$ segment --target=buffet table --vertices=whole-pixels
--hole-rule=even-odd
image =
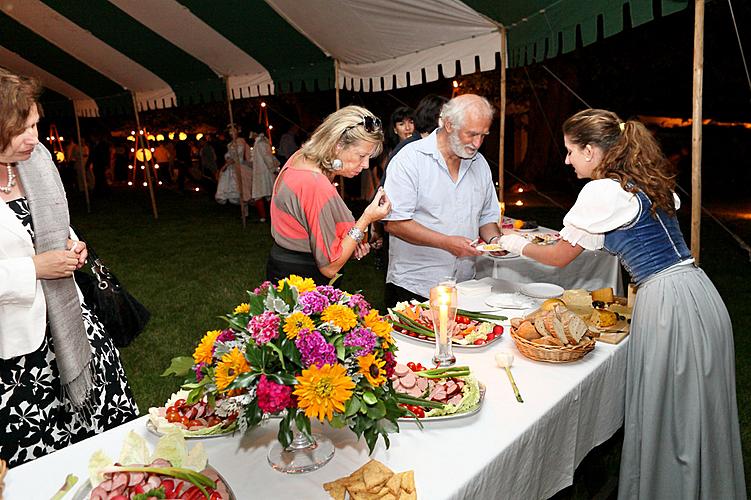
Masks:
[[[458,363],[469,365],[473,373],[488,388],[482,409],[474,416],[424,423],[423,431],[413,422],[400,424],[400,433],[391,436],[391,447],[387,450],[380,440],[373,456],[396,472],[414,469],[418,499],[504,498],[547,498],[572,483],[575,468],[589,451],[612,436],[622,423],[627,340],[618,345],[598,344],[592,353],[574,363],[552,364],[532,361],[521,357],[507,331],[500,340],[487,347],[456,349]],[[338,449],[332,461],[318,471],[301,475],[283,475],[270,467],[266,460],[267,449],[276,437],[277,425],[273,420],[243,436],[216,437],[189,441],[190,446],[200,442],[206,447],[210,462],[226,479],[238,498],[311,499],[328,497],[321,484],[347,475],[368,461],[367,446],[347,430],[337,430],[314,425],[334,441]],[[131,430],[145,436],[153,448],[158,438],[145,429],[145,416],[117,428],[11,470],[6,478],[6,499],[48,499],[56,492],[68,473],[75,473],[83,482],[87,477],[87,463],[92,453],[101,449],[114,458],[118,456],[125,435]],[[398,336],[399,358],[403,364],[410,360],[428,365],[432,355],[432,347],[415,340]],[[525,403],[517,403],[504,371],[496,367],[494,354],[503,348],[512,351],[516,357],[512,370]],[[510,317],[518,315],[519,311],[500,311]]]
[[[562,268],[545,265],[531,259],[515,256],[495,257],[482,255],[476,259],[476,278],[491,277],[521,283],[545,282],[557,284],[565,289],[581,289],[593,290],[609,287],[613,288],[615,295],[624,296],[621,268],[618,258],[604,251],[594,251],[584,250],[574,261]],[[540,227],[533,233],[504,229],[504,232],[515,232],[519,234],[550,234],[559,235],[556,231],[544,227]]]

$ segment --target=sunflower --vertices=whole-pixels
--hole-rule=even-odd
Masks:
[[[324,310],[321,317],[323,321],[330,322],[339,327],[344,331],[348,331],[357,325],[357,315],[347,306],[336,304],[334,304],[327,307]]]
[[[372,353],[358,358],[358,362],[360,367],[359,371],[368,381],[373,387],[377,387],[386,382],[384,366],[386,361],[377,359]]]
[[[230,352],[222,356],[221,360],[217,365],[215,372],[215,377],[217,389],[221,391],[228,387],[235,379],[240,374],[250,371],[250,367],[244,356],[238,348],[233,348]]]
[[[312,320],[308,316],[301,312],[296,312],[287,317],[284,324],[283,329],[288,339],[294,339],[298,334],[301,329],[313,330],[315,326]]]
[[[368,328],[379,337],[390,339],[390,335],[392,328],[391,324],[383,320],[376,309],[372,309],[363,319],[363,325]]]
[[[234,314],[248,314],[249,312],[249,304],[247,303],[240,303],[234,310]]]
[[[195,350],[193,354],[194,363],[197,364],[202,362],[210,365],[212,362],[214,348],[214,344],[217,338],[222,333],[218,329],[213,331],[207,331],[206,333]]]
[[[298,382],[294,394],[298,399],[298,408],[303,409],[307,418],[316,417],[321,421],[326,420],[331,421],[333,417],[333,411],[344,412],[345,404],[352,396],[352,389],[356,386],[351,378],[346,375],[346,369],[340,364],[330,365],[326,364],[319,368],[314,365],[303,371],[301,375],[296,377]]]
[[[282,291],[285,281],[289,286],[295,286],[300,294],[311,291],[316,289],[316,286],[314,280],[310,278],[303,278],[297,275],[292,274],[288,277],[278,281],[277,291]]]

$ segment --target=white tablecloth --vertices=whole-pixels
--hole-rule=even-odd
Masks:
[[[621,268],[617,257],[603,251],[594,251],[584,250],[574,261],[562,268],[545,265],[531,259],[519,257],[510,257],[498,258],[487,256],[479,256],[476,261],[476,278],[491,277],[521,283],[547,282],[556,284],[566,289],[580,289],[595,290],[601,288],[612,287],[616,295],[624,296],[621,272]],[[538,232],[547,233],[556,233],[552,229],[540,227]]]
[[[573,363],[553,364],[532,361],[520,356],[507,332],[495,345],[477,349],[456,349],[458,363],[470,365],[475,376],[487,386],[484,407],[474,416],[439,422],[426,422],[422,431],[413,423],[402,423],[399,434],[392,435],[390,450],[380,441],[373,456],[395,471],[414,470],[418,495],[420,499],[519,498],[546,498],[572,483],[575,468],[591,449],[609,438],[622,424],[626,356],[625,341],[616,346],[598,343],[595,349],[583,359]],[[349,474],[368,460],[367,446],[347,430],[321,429],[338,447],[331,462],[318,471],[301,475],[283,475],[270,468],[266,460],[267,447],[275,438],[277,427],[273,421],[242,436],[203,439],[211,464],[220,471],[240,499],[324,499],[328,497],[320,485]],[[145,436],[153,447],[158,439],[145,429],[146,416],[122,426],[11,470],[6,478],[6,499],[49,499],[59,487],[68,473],[74,473],[84,481],[89,457],[99,448],[116,459],[125,435],[131,429]],[[399,337],[399,360],[404,363],[410,360],[428,365],[433,348],[415,340]],[[505,373],[495,366],[494,355],[500,349],[512,350],[516,356],[512,371],[525,403],[516,401]],[[505,311],[510,317],[519,311]]]

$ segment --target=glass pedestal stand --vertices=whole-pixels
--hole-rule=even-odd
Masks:
[[[285,448],[277,441],[270,447],[267,457],[269,464],[276,470],[284,473],[293,474],[310,472],[320,468],[330,461],[334,454],[335,448],[331,440],[320,434],[312,434],[312,440],[307,437],[294,426],[293,431],[293,439],[289,446]]]

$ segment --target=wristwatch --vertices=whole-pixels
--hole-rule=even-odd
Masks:
[[[353,226],[347,233],[347,235],[351,237],[355,242],[359,244],[365,237],[365,233],[361,230],[355,226]]]

